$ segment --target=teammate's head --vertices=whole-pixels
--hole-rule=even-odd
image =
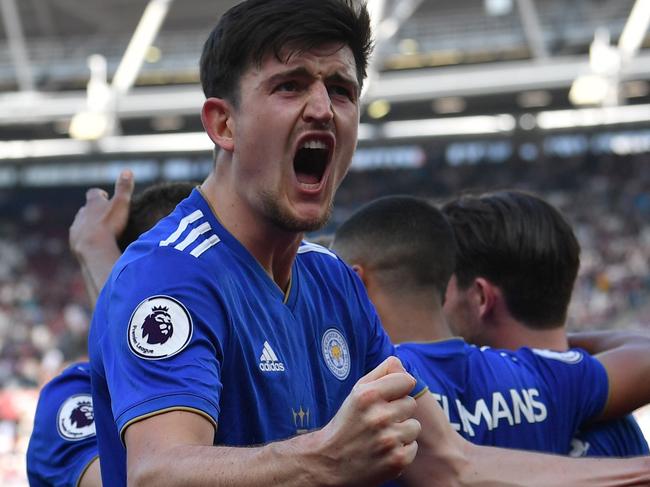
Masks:
[[[462,196],[444,205],[442,210],[453,227],[457,245],[456,267],[452,284],[462,291],[472,286],[477,278],[484,278],[501,290],[508,310],[512,317],[530,328],[547,329],[563,325],[579,265],[580,247],[570,226],[558,210],[537,196],[519,191],[501,191],[487,194]],[[460,326],[453,316],[449,316],[452,326]]]
[[[252,66],[259,66],[268,54],[272,54],[279,60],[284,61],[292,56],[326,44],[335,43],[349,46],[356,62],[357,78],[360,87],[365,78],[368,60],[372,47],[369,15],[364,5],[356,9],[353,0],[247,0],[232,8],[223,15],[205,43],[200,63],[200,77],[205,96],[226,99],[237,106],[240,77]]]
[[[151,185],[138,194],[134,196],[131,202],[127,226],[118,239],[118,246],[122,252],[143,233],[150,229],[161,219],[166,216],[184,199],[189,196],[192,190],[199,183],[191,182],[164,182]]]
[[[441,212],[424,200],[408,196],[390,196],[378,199],[362,207],[341,225],[337,230],[331,247],[350,265],[359,265],[367,272],[371,272],[379,286],[393,294],[397,295],[423,291],[432,293],[442,304],[449,279],[454,269],[455,253],[454,237],[450,226]]]

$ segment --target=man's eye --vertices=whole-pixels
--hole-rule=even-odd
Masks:
[[[333,85],[328,88],[330,95],[341,96],[351,99],[353,99],[352,91],[344,86],[338,85]]]
[[[298,85],[296,82],[292,81],[288,81],[277,85],[275,89],[275,91],[286,92],[290,92],[295,91],[298,89]]]

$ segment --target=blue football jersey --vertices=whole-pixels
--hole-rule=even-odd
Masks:
[[[91,394],[89,363],[78,363],[70,366],[44,386],[40,393],[34,420],[34,426],[29,442],[26,459],[28,480],[31,487],[43,487],[54,486],[59,487],[76,486],[85,470],[98,455],[97,442]]]
[[[221,225],[197,189],[175,210],[128,248],[115,266],[99,298],[91,327],[89,347],[102,476],[105,485],[117,486],[126,484],[125,455],[121,435],[128,425],[148,415],[172,409],[192,410],[218,425],[214,444],[234,446],[256,445],[282,439],[324,426],[335,414],[357,380],[395,351],[381,326],[360,280],[337,256],[321,246],[305,243],[300,247],[292,268],[290,288],[285,295],[248,251]]]
[[[578,433],[572,442],[570,455],[577,457],[583,456],[596,457],[627,457],[649,455],[650,451],[645,437],[638,424],[632,415],[628,415],[620,419],[598,423],[583,429]]]
[[[582,424],[599,414],[605,406],[608,392],[608,379],[604,368],[600,362],[578,349],[562,352],[524,348],[514,351],[480,348],[467,344],[461,338],[429,343],[404,343],[397,347],[398,356],[414,364],[436,398],[455,429],[467,440],[479,444],[564,454],[569,451],[571,439]]]

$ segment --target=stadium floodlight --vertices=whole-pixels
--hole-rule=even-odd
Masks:
[[[590,72],[577,77],[572,84],[569,93],[569,99],[573,105],[618,105],[618,79],[621,68],[621,56],[618,48],[610,44],[610,35],[608,29],[598,29],[590,46],[589,55],[589,62]]]
[[[611,83],[605,76],[596,74],[586,74],[578,77],[572,84],[568,96],[571,103],[578,106],[585,105],[601,105],[606,99],[612,88]]]
[[[632,60],[637,53],[643,41],[650,22],[650,0],[636,0],[624,27],[617,46],[612,46],[610,42],[609,33],[603,29],[597,30],[589,51],[591,73],[578,77],[572,85],[569,95],[570,101],[576,105],[594,105],[613,106],[619,104],[619,85],[622,74],[625,68]]]
[[[87,89],[87,109],[77,113],[72,117],[69,133],[72,138],[83,140],[98,140],[109,135],[113,135],[117,128],[116,105],[120,97],[128,93],[134,83],[149,50],[164,20],[173,0],[150,0],[146,7],[109,86],[106,81],[107,77],[106,60],[102,56],[96,55],[91,56],[88,62],[91,74]]]
[[[90,76],[86,92],[86,109],[76,113],[71,120],[68,132],[72,138],[80,140],[96,140],[113,133],[115,126],[114,94],[107,83],[107,62],[105,57],[96,54],[88,57],[88,66],[90,70]]]

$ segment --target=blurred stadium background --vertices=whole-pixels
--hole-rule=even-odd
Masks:
[[[369,0],[376,28],[376,51],[363,104],[359,146],[351,172],[338,194],[330,230],[360,203],[388,193],[409,193],[439,200],[465,189],[517,188],[538,191],[563,210],[575,226],[583,249],[581,270],[570,313],[571,329],[634,328],[650,330],[650,8],[649,0]],[[132,168],[140,187],[159,180],[203,179],[212,164],[210,142],[200,126],[199,112],[202,101],[197,65],[202,43],[221,13],[237,2],[219,0],[0,0],[0,321],[0,485],[24,486],[24,458],[38,387],[67,361],[83,354],[90,312],[81,278],[67,245],[67,231],[89,185],[109,188],[122,167]],[[650,427],[650,413],[639,414],[644,427]]]

